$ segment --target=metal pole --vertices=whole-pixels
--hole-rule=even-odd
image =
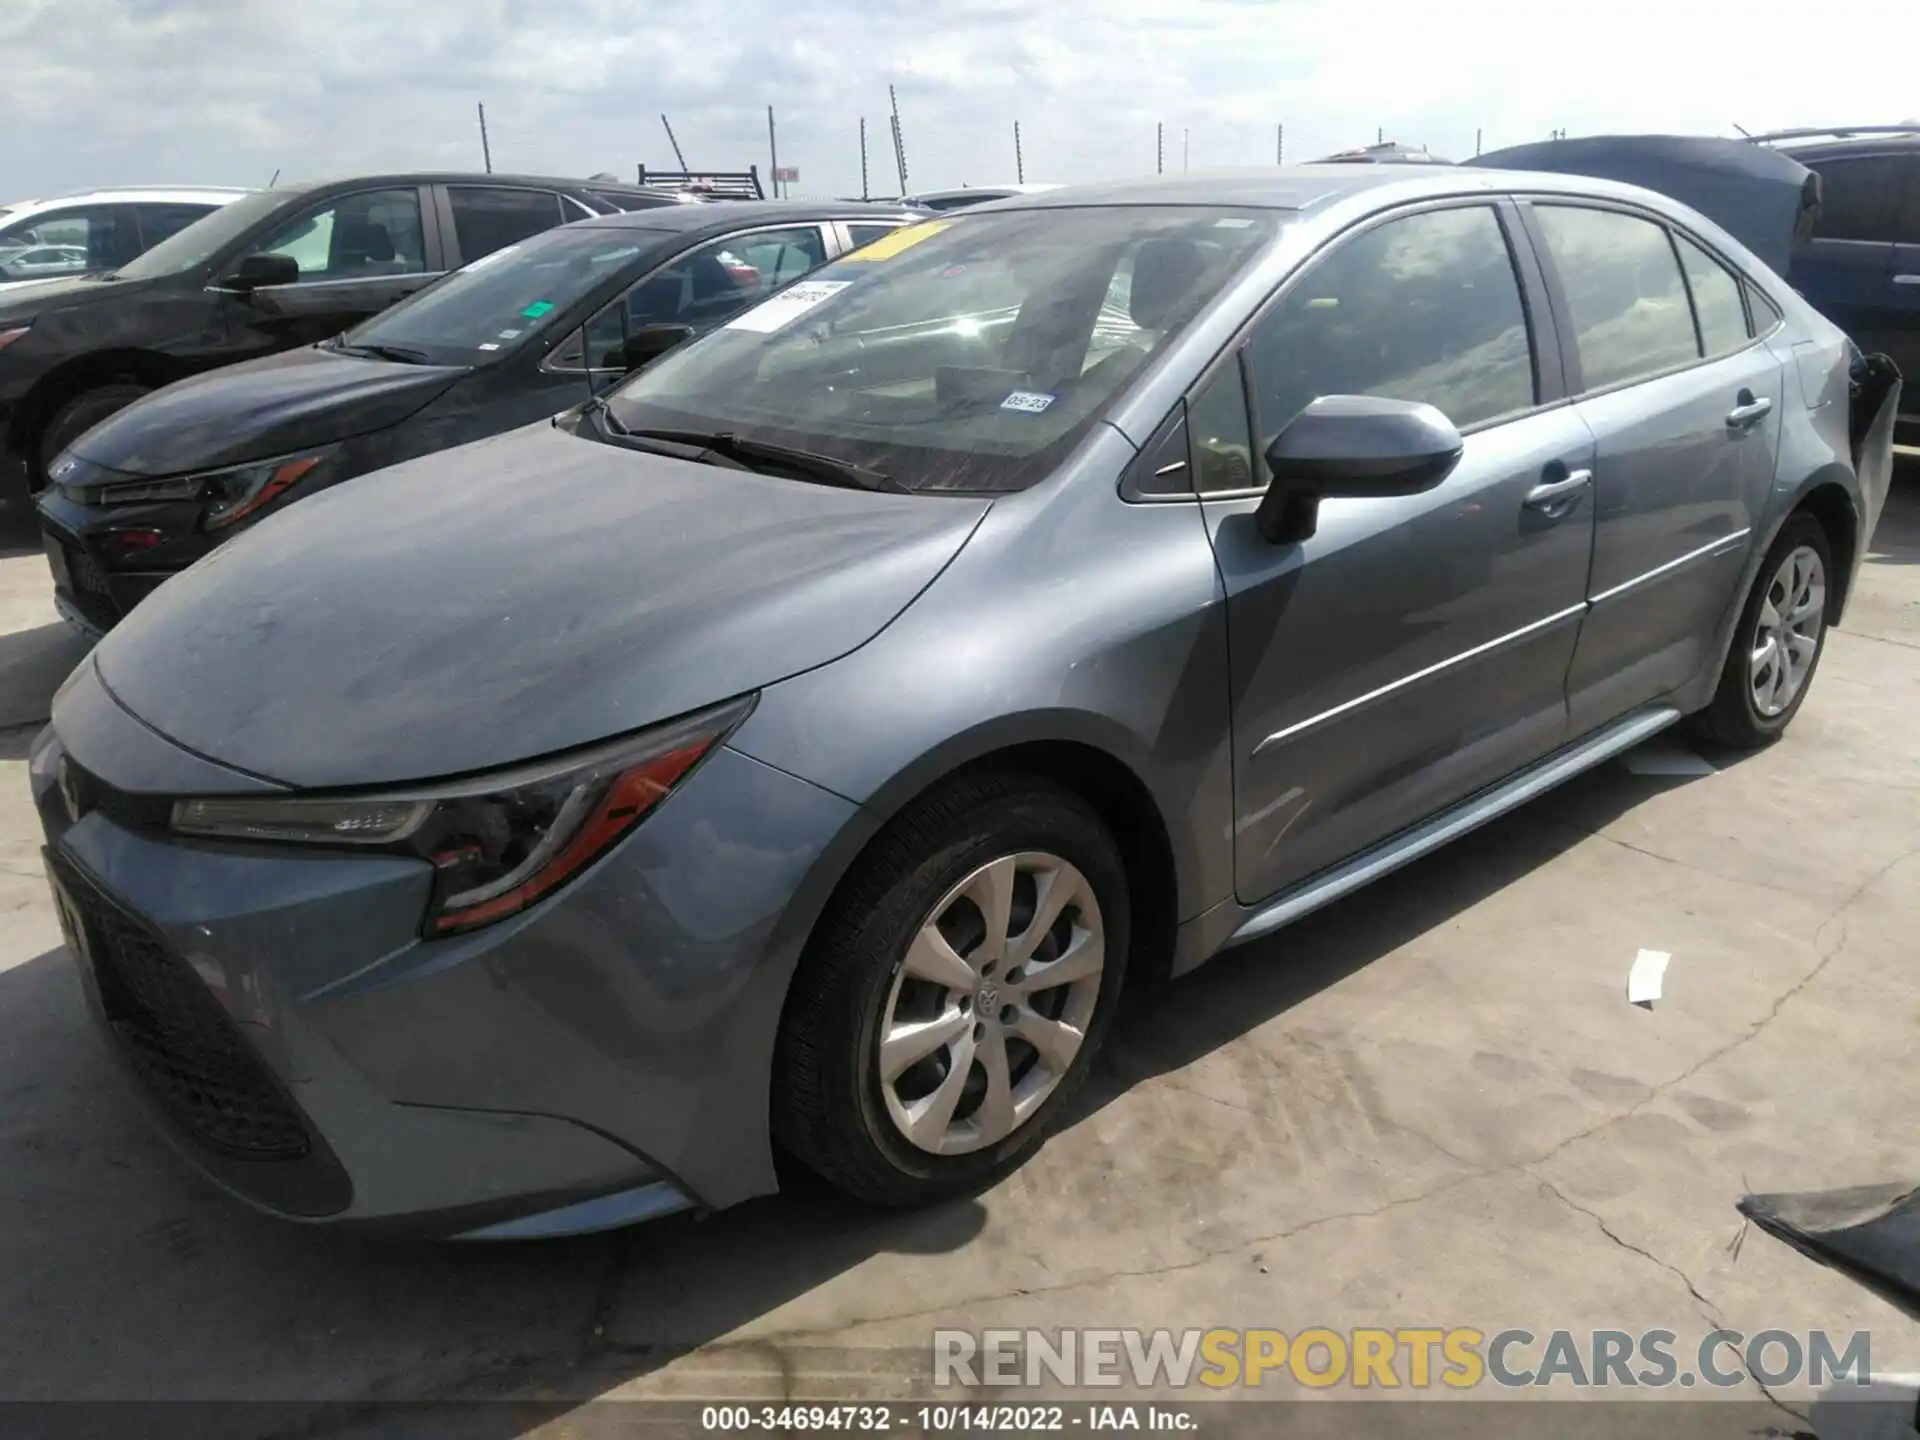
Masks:
[[[889,91],[893,137],[902,197],[908,193],[908,171],[904,148],[903,129],[899,114],[896,89],[890,82]]]
[[[490,149],[483,102],[477,106],[479,126],[483,149],[483,157],[486,173],[492,173]]]
[[[1190,131],[1183,128],[1183,172],[1188,169],[1190,154]]]
[[[1020,128],[1020,122],[1016,119],[1013,123],[1014,144],[1016,157],[1016,182],[1024,185],[1024,167]]]
[[[861,188],[863,201],[870,199],[867,138],[865,118],[861,117],[859,123],[859,141],[861,176],[862,180]]]
[[[272,189],[277,183],[281,170],[278,166],[270,180],[267,188]]]
[[[1377,129],[1377,135],[1376,144],[1384,144],[1384,128],[1381,127]]]
[[[1276,165],[1284,165],[1284,124],[1276,126]]]
[[[1482,154],[1482,143],[1483,131],[1480,127],[1476,129],[1475,154],[1476,158]]]
[[[1156,127],[1156,174],[1164,174],[1164,122],[1159,122]]]
[[[781,198],[779,171],[777,160],[777,142],[773,107],[770,104],[767,108],[770,155],[770,170],[774,192],[774,198]]]
[[[683,173],[688,172],[688,167],[684,157],[665,114],[663,112],[660,117],[670,143]]]

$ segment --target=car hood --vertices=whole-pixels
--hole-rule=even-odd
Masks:
[[[543,423],[398,466],[366,481],[328,490],[267,520],[160,587],[96,649],[100,678],[130,711],[186,749],[256,775],[303,787],[371,786],[475,772],[625,733],[827,663],[864,644],[897,616],[960,550],[990,505],[980,498],[869,494],[599,445]]]
[[[472,371],[466,367],[427,366],[349,356],[309,347],[227,367],[170,385],[107,418],[74,445],[73,452],[92,464],[131,475],[151,477],[212,469],[293,452],[384,429],[409,417]]]
[[[134,295],[153,288],[162,282],[156,279],[138,280],[109,280],[97,275],[71,275],[14,281],[0,289],[0,328],[27,320],[100,302],[119,303]]]

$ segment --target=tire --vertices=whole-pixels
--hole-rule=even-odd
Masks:
[[[1801,511],[1788,518],[1763,560],[1740,617],[1716,693],[1697,724],[1704,738],[1732,748],[1750,750],[1770,745],[1783,734],[1809,693],[1824,645],[1833,571],[1830,545],[1824,527],[1812,516]],[[1801,572],[1788,572],[1788,561],[1796,556],[1804,567],[1809,556],[1816,569],[1807,588],[1800,587]],[[1807,618],[1787,629],[1769,622],[1793,613],[1795,600]],[[1755,658],[1768,647],[1769,635],[1774,636],[1772,670]],[[1783,679],[1780,664],[1782,654],[1792,659]],[[1798,642],[1782,648],[1781,634],[1788,633]],[[1818,587],[1817,605],[1811,592]]]
[[[1130,939],[1128,881],[1121,855],[1098,815],[1075,794],[1032,775],[996,772],[957,778],[888,824],[858,861],[811,937],[792,984],[776,1045],[771,1120],[781,1148],[839,1190],[859,1200],[886,1206],[920,1205],[979,1188],[1023,1163],[1083,1084],[1118,1007]],[[1090,964],[1089,936],[1101,939],[1096,976],[1027,989],[1043,967],[1019,962],[1037,905],[1054,894],[1067,900],[1058,920],[1032,948],[1043,964],[1072,961],[1063,978]],[[884,1081],[880,1037],[914,1024],[938,1025],[950,1038]],[[1010,876],[1009,939],[993,971],[984,921],[997,881]],[[940,967],[925,928],[936,923],[949,944]],[[1006,1058],[1004,1087],[993,1084],[995,1050]],[[918,1142],[908,1132],[913,1113],[923,1114]],[[937,1113],[944,1097],[958,1094],[943,1122]],[[1048,1055],[1025,1037],[1042,1038]],[[922,978],[932,969],[946,984]]]
[[[41,430],[29,478],[31,490],[37,492],[46,485],[50,469],[57,456],[88,430],[109,416],[149,393],[149,387],[130,382],[114,382],[87,390],[69,398],[55,410]]]

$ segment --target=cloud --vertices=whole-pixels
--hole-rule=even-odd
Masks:
[[[7,0],[0,7],[0,48],[10,61],[0,124],[10,143],[0,173],[0,199],[116,182],[263,183],[277,169],[290,177],[416,167],[479,168],[475,104],[486,103],[495,168],[573,174],[674,163],[658,116],[667,113],[690,163],[717,169],[767,163],[766,106],[776,107],[781,162],[801,167],[800,194],[859,193],[858,120],[866,117],[874,192],[895,188],[886,86],[897,87],[912,186],[1012,179],[1014,119],[1020,120],[1028,178],[1067,181],[1152,172],[1158,124],[1165,124],[1167,166],[1272,163],[1276,124],[1286,124],[1288,157],[1300,160],[1385,134],[1453,156],[1544,137],[1549,129],[1731,131],[1731,127],[1903,120],[1913,107],[1899,37],[1911,27],[1894,0],[1858,0],[1835,22],[1726,0],[1622,0],[1570,10],[1514,0],[1355,4],[1334,0],[940,0],[818,0],[806,7],[766,0],[569,0],[331,0],[322,6],[232,0]]]

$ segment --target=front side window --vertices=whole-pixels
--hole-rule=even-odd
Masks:
[[[1387,222],[1343,243],[1309,269],[1255,328],[1248,348],[1263,453],[1283,427],[1315,398],[1331,395],[1368,395],[1434,404],[1461,428],[1525,410],[1535,403],[1534,365],[1527,322],[1510,250],[1497,214],[1491,206],[1478,205],[1415,214]]]
[[[602,286],[631,271],[663,238],[651,232],[598,226],[550,230],[473,262],[358,326],[343,337],[347,345],[378,345],[421,352],[436,363],[475,364],[518,350]]]
[[[448,192],[461,259],[468,264],[504,247],[561,224],[565,219],[555,192],[476,186],[449,186]]]
[[[1560,205],[1535,204],[1549,254],[1562,283],[1575,332],[1584,388],[1593,390],[1652,376],[1700,357],[1686,286],[1666,228],[1649,220],[1621,212]]]
[[[1271,211],[1141,206],[1072,208],[955,215],[901,229],[815,272],[644,371],[612,394],[611,418],[624,428],[721,431],[832,456],[882,473],[906,488],[991,492],[1023,488],[1046,475],[1099,417],[1279,231],[1285,216]]]
[[[1257,484],[1242,367],[1237,358],[1222,366],[1191,402],[1188,411],[1188,430],[1194,465],[1195,486],[1202,495],[1244,490]]]
[[[1902,157],[1890,155],[1835,158],[1807,162],[1821,178],[1821,203],[1813,238],[1891,243],[1895,240],[1895,219],[1904,173]]]
[[[289,223],[258,248],[262,253],[288,255],[298,263],[302,283],[424,273],[426,269],[418,193],[414,188],[364,192],[346,196]]]
[[[1687,237],[1676,234],[1675,239],[1692,296],[1704,353],[1709,357],[1726,354],[1744,347],[1749,337],[1746,311],[1740,282],[1718,261]]]

